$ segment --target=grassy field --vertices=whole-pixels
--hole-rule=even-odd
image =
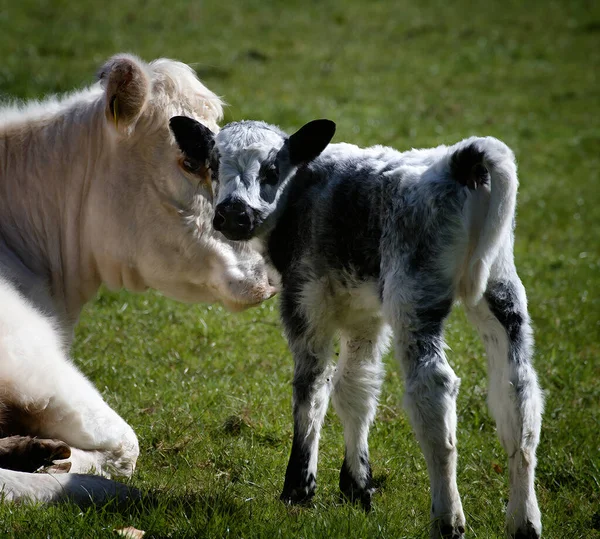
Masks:
[[[539,456],[537,486],[546,538],[600,538],[600,4],[590,0],[488,3],[395,0],[195,2],[144,0],[92,2],[88,0],[0,0],[0,96],[30,98],[68,90],[91,82],[98,66],[111,54],[126,50],[148,59],[165,55],[193,64],[206,84],[229,102],[226,119],[261,118],[291,130],[316,117],[329,117],[338,123],[337,139],[363,144],[384,143],[401,149],[454,142],[471,134],[494,135],[509,143],[518,157],[521,183],[516,244],[517,265],[528,292],[537,343],[536,364],[547,399]],[[75,361],[139,435],[142,452],[133,484],[158,499],[133,508],[82,511],[68,505],[48,509],[0,506],[0,537],[111,537],[115,528],[132,525],[155,537],[426,537],[430,498],[425,464],[401,405],[403,388],[392,357],[386,357],[387,373],[380,410],[371,435],[372,464],[379,488],[371,515],[338,501],[337,479],[343,456],[343,440],[338,418],[328,413],[321,445],[319,487],[312,508],[288,508],[278,501],[291,441],[291,358],[281,334],[275,299],[242,315],[232,315],[216,306],[183,306],[151,293],[142,296],[104,291],[84,312],[72,352]],[[506,460],[486,408],[486,376],[482,345],[458,308],[448,323],[449,358],[463,384],[458,400],[459,483],[471,538],[501,537],[507,492]]]

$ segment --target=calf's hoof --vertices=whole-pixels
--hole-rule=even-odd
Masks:
[[[346,491],[342,490],[341,493],[342,499],[351,503],[359,503],[365,512],[370,512],[372,507],[372,497],[375,490],[374,488],[362,489],[356,489],[352,488]]]
[[[512,536],[511,534],[511,539],[540,539],[541,535],[534,525],[528,520],[525,525],[517,530]]]
[[[307,486],[301,487],[285,488],[280,496],[280,500],[287,504],[294,505],[305,505],[310,503],[315,493],[315,487]]]
[[[525,501],[515,500],[517,501],[510,500],[507,508],[506,531],[506,536],[511,539],[539,539],[542,534],[541,516],[535,496]]]
[[[437,521],[432,524],[430,536],[431,539],[460,539],[464,538],[465,528],[463,524],[458,524],[454,525]]]
[[[350,472],[350,470],[345,458],[340,473],[339,485],[341,492],[345,499],[353,503],[359,502],[364,510],[368,513],[371,509],[371,504],[372,496],[376,489],[372,487],[372,473],[368,458],[364,457],[360,460],[364,468],[365,478],[362,487],[355,479]]]

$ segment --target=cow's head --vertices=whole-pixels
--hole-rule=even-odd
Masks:
[[[233,310],[264,301],[276,291],[269,285],[263,258],[248,246],[229,241],[211,226],[214,214],[212,189],[208,158],[222,112],[222,101],[200,82],[191,68],[182,63],[164,59],[146,63],[130,55],[120,55],[110,59],[101,69],[99,76],[103,92],[102,115],[109,148],[98,168],[103,181],[92,184],[89,200],[88,238],[95,243],[94,254],[103,280],[114,287],[125,286],[131,289],[154,288],[175,299],[186,301],[220,301]]]
[[[259,236],[268,230],[275,217],[278,203],[288,181],[299,167],[315,159],[327,146],[335,133],[335,123],[329,120],[322,119],[309,122],[290,137],[277,127],[258,121],[245,121],[228,124],[215,138],[211,153],[211,166],[217,179],[217,202],[213,224],[215,229],[220,231],[230,240],[247,240]],[[210,147],[210,141],[204,147]]]

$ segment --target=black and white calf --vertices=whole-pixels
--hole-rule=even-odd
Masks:
[[[513,226],[518,182],[513,152],[495,138],[469,138],[452,146],[403,152],[380,146],[363,149],[349,144],[328,144],[336,128],[332,121],[316,119],[289,137],[277,127],[251,120],[227,125],[214,139],[206,128],[203,143],[213,147],[213,172],[218,168],[218,201],[213,225],[231,240],[258,239],[281,278],[281,316],[295,361],[293,388],[294,438],[281,499],[300,503],[314,496],[319,436],[330,394],[345,429],[345,457],[340,474],[340,488],[347,497],[370,507],[372,488],[367,437],[375,414],[382,378],[381,358],[391,326],[397,356],[406,380],[405,403],[428,466],[431,486],[432,537],[462,537],[465,521],[456,481],[456,399],[460,382],[446,360],[442,328],[454,302],[461,299],[486,344],[489,370],[489,403],[502,444],[509,455],[510,497],[507,513],[507,533],[515,537],[539,537],[542,528],[534,487],[534,470],[542,416],[542,396],[531,361],[533,344],[524,289],[513,261]],[[341,354],[336,368],[331,364],[333,339],[341,336]]]

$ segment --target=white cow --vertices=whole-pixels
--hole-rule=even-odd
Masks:
[[[71,362],[67,353],[82,306],[93,298],[102,283],[113,289],[141,291],[152,288],[178,300],[189,302],[220,302],[233,310],[256,304],[273,295],[262,258],[248,247],[230,242],[211,228],[213,213],[209,166],[205,155],[200,153],[168,122],[173,116],[186,115],[215,130],[222,115],[222,102],[203,85],[187,65],[163,58],[148,64],[128,54],[111,58],[100,70],[98,83],[65,97],[0,108],[0,433],[4,436],[21,435],[60,440],[70,446],[70,458],[54,467],[78,473],[94,470],[103,475],[131,476],[139,453],[138,441],[131,427],[105,403],[99,393]],[[51,502],[67,494],[79,499],[114,492],[117,485],[102,478],[74,475],[51,476],[0,469],[0,487],[6,499],[29,498]],[[69,450],[50,444],[45,460],[67,455]]]

